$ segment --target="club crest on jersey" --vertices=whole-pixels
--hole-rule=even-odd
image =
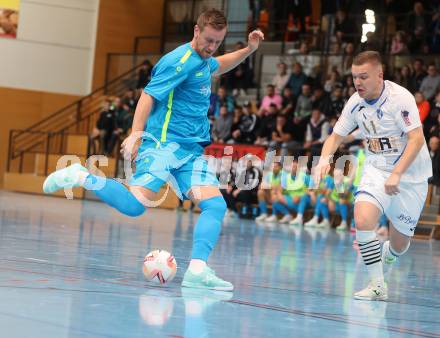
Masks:
[[[403,111],[402,110],[401,115],[406,125],[409,126],[411,125],[411,122],[409,118],[409,112],[407,111]]]
[[[382,119],[382,118],[384,114],[382,110],[378,109],[377,108],[376,114],[377,112],[377,117],[379,120]]]

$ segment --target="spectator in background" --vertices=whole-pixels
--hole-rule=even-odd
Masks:
[[[101,112],[95,126],[92,131],[90,135],[90,145],[89,154],[94,154],[105,155],[109,153],[108,150],[109,141],[114,129],[115,125],[115,107],[111,100],[107,100],[103,103]],[[99,149],[97,151],[96,142],[98,142]]]
[[[338,86],[342,86],[342,83],[340,82],[340,78],[339,74],[337,70],[332,70],[329,75],[327,81],[325,82],[324,89],[327,93],[331,93],[337,85]]]
[[[430,111],[430,105],[429,103],[425,98],[422,92],[416,92],[414,95],[417,106],[418,109],[421,122],[423,123],[428,116]]]
[[[404,31],[397,31],[393,37],[390,49],[390,55],[408,54],[409,52],[406,41],[406,36]]]
[[[277,73],[272,80],[272,85],[276,86],[275,87],[276,93],[281,94],[288,81],[290,77],[290,75],[288,72],[287,66],[284,62],[280,62],[277,67],[278,69]]]
[[[128,106],[130,111],[134,111],[136,107],[137,102],[135,98],[135,90],[130,88],[124,95],[122,102],[123,104]]]
[[[304,147],[310,150],[312,156],[319,156],[323,145],[328,136],[329,128],[329,124],[325,117],[319,109],[314,109],[311,116],[310,120],[307,126],[306,136],[305,140]]]
[[[309,47],[307,42],[303,41],[300,45],[299,52],[298,50],[298,55],[295,55],[295,61],[300,63],[302,65],[304,74],[308,77],[315,79],[317,78],[320,71],[320,65],[321,59],[319,55],[312,55],[309,51]]]
[[[438,92],[433,103],[429,114],[423,125],[424,125],[424,134],[427,142],[428,142],[430,137],[434,135],[432,133],[434,130],[436,126],[437,128],[437,134],[438,132],[438,127],[439,123],[438,121],[440,117],[440,92]]]
[[[302,65],[298,62],[294,62],[292,65],[292,71],[289,78],[287,85],[291,88],[293,93],[295,97],[298,97],[301,93],[302,87],[305,82],[306,84],[307,77],[304,73],[302,69]]]
[[[431,52],[434,53],[440,53],[440,6],[436,8],[434,13],[432,17],[432,22],[430,31],[432,35],[432,37],[430,37],[431,43]]]
[[[409,48],[411,52],[415,53],[420,52],[423,45],[425,44],[427,36],[431,23],[431,19],[428,13],[425,12],[422,2],[416,1],[414,4],[413,11],[408,15],[407,30],[410,34],[410,39]]]
[[[311,86],[308,84],[303,84],[302,88],[302,92],[301,94],[298,98],[294,114],[295,118],[300,119],[298,120],[303,120],[309,117],[311,113],[312,109],[312,97]]]
[[[253,75],[253,71],[251,65],[251,58],[247,58],[235,68],[231,71],[227,73],[226,78],[227,85],[229,89],[232,89],[233,96],[242,95],[242,96],[246,95],[246,91],[252,83]],[[244,48],[245,46],[243,42],[240,41],[235,44],[235,49],[236,51]]]
[[[345,103],[342,96],[342,88],[340,87],[336,87],[333,91],[330,98],[331,102],[329,115],[328,113],[327,118],[338,117],[339,117],[342,112]]]
[[[138,78],[136,88],[139,89],[143,89],[149,82],[151,78],[151,74],[153,66],[149,60],[145,60],[142,65],[138,72]]]
[[[426,100],[431,101],[439,90],[440,90],[440,74],[438,74],[436,66],[434,64],[430,64],[428,68],[428,74],[423,80],[420,86],[420,93],[421,91],[426,99]]]
[[[266,96],[264,96],[261,104],[260,107],[258,115],[260,116],[264,115],[263,112],[269,110],[269,107],[273,104],[275,105],[277,109],[281,109],[282,105],[282,99],[280,95],[275,92],[275,86],[271,84],[268,84],[266,90]]]
[[[237,188],[232,192],[232,196],[235,201],[241,203],[241,208],[239,211],[240,215],[246,217],[252,210],[255,217],[258,209],[253,210],[252,204],[257,204],[258,202],[257,194],[258,188],[258,183],[260,179],[260,173],[258,169],[253,164],[251,159],[253,155],[246,155],[246,167],[244,170],[240,170],[240,162],[237,168],[236,178]],[[248,189],[244,189],[245,186]]]
[[[262,145],[267,145],[271,140],[272,135],[272,131],[276,128],[276,118],[278,111],[277,106],[273,103],[271,103],[268,110],[264,110],[264,115],[260,115],[261,117],[261,122],[259,131],[257,133],[257,138],[255,144]]]
[[[272,131],[272,136],[268,146],[268,151],[277,150],[281,148],[280,156],[284,156],[288,155],[288,151],[297,148],[302,148],[302,144],[292,140],[293,132],[293,127],[289,119],[284,115],[279,114],[276,119],[275,127]]]
[[[212,128],[212,141],[218,143],[226,143],[231,137],[231,130],[233,122],[233,116],[228,111],[226,106],[220,106],[220,115],[215,121]]]
[[[293,116],[296,104],[296,99],[291,88],[288,86],[286,86],[283,91],[282,98],[282,103],[281,114],[284,114],[289,116]]]
[[[131,111],[128,105],[123,103],[121,99],[118,97],[114,99],[113,103],[115,107],[115,122],[114,129],[110,137],[108,147],[108,151],[107,149],[109,155],[113,154],[113,150],[117,143],[123,139],[131,127],[133,119],[133,111]]]
[[[398,71],[395,77],[395,82],[404,87],[410,91],[410,92],[414,92],[411,87],[412,75],[409,66],[405,65],[400,69],[398,69]]]
[[[351,78],[351,69],[353,61],[355,54],[355,48],[353,42],[348,42],[350,43],[347,43],[344,49],[343,59],[342,61],[341,72],[342,76],[350,76]]]
[[[245,101],[242,114],[240,114],[240,118],[233,124],[232,129],[232,142],[235,143],[252,144],[255,142],[259,128],[259,119],[257,115],[253,112],[251,103]]]
[[[319,109],[323,114],[327,116],[330,112],[331,108],[331,101],[329,95],[326,91],[324,91],[322,87],[318,85],[318,86],[315,87],[311,100],[312,100],[312,109]]]
[[[349,43],[354,41],[354,37],[358,34],[357,27],[356,23],[347,17],[347,13],[344,10],[340,9],[336,12],[335,29],[335,35],[339,43]]]
[[[422,82],[423,80],[427,75],[427,74],[424,69],[424,61],[418,58],[414,60],[413,65],[413,72],[411,78],[411,84],[410,88],[407,88],[413,93],[419,90]]]
[[[232,114],[234,110],[234,100],[232,96],[228,95],[225,87],[221,86],[217,89],[217,93],[211,93],[210,101],[210,105],[208,111],[208,116],[210,119],[214,119],[220,116],[220,107],[222,106],[226,106],[228,113]]]
[[[440,140],[439,136],[433,136],[429,139],[429,143],[428,145],[433,168],[433,175],[429,180],[428,182],[436,186],[440,186]]]

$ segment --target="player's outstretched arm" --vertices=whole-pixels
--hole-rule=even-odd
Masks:
[[[408,168],[414,160],[424,144],[425,141],[422,127],[421,126],[412,130],[407,133],[408,138],[407,145],[401,157],[394,168],[391,174],[385,183],[385,192],[390,195],[397,194],[399,191],[398,186],[400,182],[400,179],[403,174]]]
[[[258,49],[261,40],[264,40],[264,34],[259,30],[254,30],[249,34],[248,41],[248,46],[244,48],[237,51],[225,54],[216,58],[219,63],[219,67],[215,74],[216,75],[220,75],[229,71],[234,68],[250,55]]]
[[[131,133],[123,142],[121,146],[121,154],[127,159],[136,157],[138,148],[140,144],[140,139],[141,135],[144,130],[146,122],[151,111],[154,101],[153,97],[143,91],[136,107],[135,113],[133,119]]]

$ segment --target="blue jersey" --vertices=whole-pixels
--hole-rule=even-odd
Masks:
[[[207,115],[210,103],[211,85],[211,74],[219,68],[219,62],[213,57],[207,59],[201,58],[195,50],[187,43],[164,55],[154,67],[152,71],[152,77],[150,82],[143,91],[154,98],[154,104],[146,125],[145,130],[161,142],[198,143],[205,145],[210,144],[209,121]]]

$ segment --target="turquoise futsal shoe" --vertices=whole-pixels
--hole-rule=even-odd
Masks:
[[[223,280],[216,276],[214,270],[213,270],[206,266],[203,271],[199,274],[193,274],[189,269],[185,272],[182,284],[183,287],[202,289],[206,289],[222,291],[233,291],[233,285],[228,282]]]
[[[84,172],[88,173],[87,169],[78,163],[76,163],[67,167],[56,171],[50,174],[46,179],[43,184],[43,190],[45,194],[53,193],[61,189],[65,188],[69,188],[78,187],[79,185],[80,172]]]

